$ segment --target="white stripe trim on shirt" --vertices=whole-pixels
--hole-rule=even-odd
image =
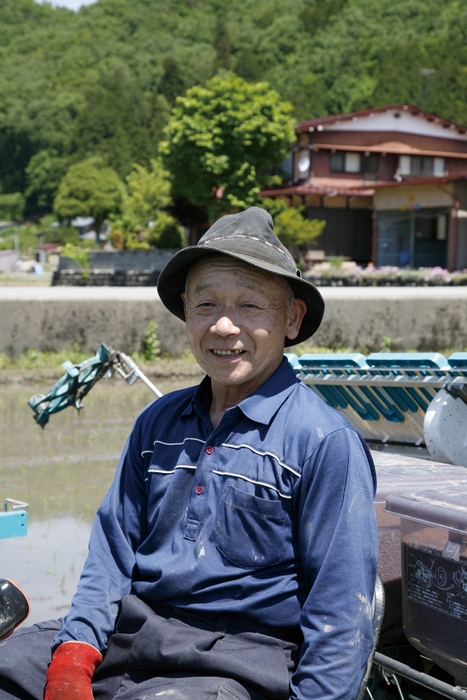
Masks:
[[[173,474],[178,469],[189,469],[196,470],[197,467],[193,465],[186,465],[180,464],[182,465],[177,465],[174,469],[170,470],[166,470],[153,468],[148,469],[147,473],[171,474]]]
[[[205,441],[201,439],[193,437],[186,437],[183,441],[179,442],[167,442],[160,440],[154,440],[153,445],[159,444],[167,446],[182,446],[185,442],[190,440],[200,442],[204,445]],[[141,453],[141,458],[146,454],[152,454],[154,450],[146,450]]]
[[[184,444],[186,442],[190,440],[193,441],[201,442],[203,445],[205,442],[205,440],[199,438],[191,437],[186,437],[180,442],[167,442],[160,440],[155,440],[152,445],[160,444],[168,446],[180,446]]]
[[[263,486],[271,489],[275,491],[282,497],[286,499],[291,499],[292,497],[291,495],[287,495],[283,493],[276,487],[270,484],[265,482],[261,482],[250,478],[244,475],[231,472],[226,472],[217,470],[213,470],[213,473],[218,475],[232,477],[240,478],[250,483],[257,485]]]
[[[228,448],[237,449],[245,448],[260,456],[267,456],[271,457],[277,461],[280,466],[288,470],[298,477],[301,477],[301,473],[281,461],[278,456],[270,452],[262,452],[256,449],[249,445],[245,444],[236,445],[234,444],[223,443],[222,447],[223,446]]]

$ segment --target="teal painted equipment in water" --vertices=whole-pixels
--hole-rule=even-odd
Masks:
[[[4,500],[3,511],[0,511],[0,540],[24,536],[27,534],[27,526],[28,518],[26,509],[29,504],[8,498]]]
[[[160,398],[161,393],[140,370],[132,359],[123,353],[114,350],[103,343],[94,356],[76,364],[66,361],[62,365],[66,372],[52,387],[47,394],[36,394],[29,400],[28,404],[34,412],[34,419],[43,429],[48,422],[50,415],[61,411],[70,406],[74,406],[78,411],[83,407],[82,400],[98,380],[106,376],[110,377],[116,372],[131,385],[139,378]]]

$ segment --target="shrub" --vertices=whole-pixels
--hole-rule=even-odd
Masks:
[[[306,276],[309,280],[314,282],[318,285],[345,286],[440,286],[467,285],[467,269],[450,272],[440,267],[429,268],[425,267],[414,269],[400,268],[393,266],[371,267],[363,268],[357,265],[350,268],[345,268],[331,265],[326,269],[315,271],[311,270]]]

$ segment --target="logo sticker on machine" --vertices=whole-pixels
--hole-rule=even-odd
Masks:
[[[406,550],[406,579],[407,595],[409,599],[427,606],[433,609],[447,614],[459,620],[467,621],[467,561],[458,561],[441,556],[441,552],[408,544],[403,546]]]

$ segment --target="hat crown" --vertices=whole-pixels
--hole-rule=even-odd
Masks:
[[[226,215],[217,220],[201,238],[197,245],[184,248],[173,255],[160,273],[157,284],[160,299],[169,310],[180,319],[184,320],[184,308],[182,298],[188,272],[192,265],[217,253],[232,257],[256,268],[283,277],[287,279],[296,297],[306,301],[307,311],[302,321],[298,336],[294,339],[284,338],[285,346],[295,345],[310,337],[319,327],[324,311],[324,300],[316,287],[310,282],[302,277],[291,254],[274,233],[273,220],[267,211],[258,207],[252,207],[237,214]]]
[[[220,252],[243,254],[244,256],[253,258],[276,265],[289,274],[297,274],[297,269],[293,257],[274,232],[274,226],[272,218],[268,212],[258,207],[253,207],[236,214],[226,215],[217,220],[201,238],[198,243],[198,247],[214,248]]]

